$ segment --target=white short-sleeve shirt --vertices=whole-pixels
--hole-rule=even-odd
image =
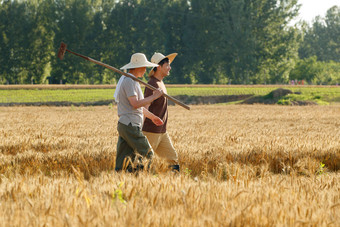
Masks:
[[[118,114],[119,118],[119,122],[128,125],[131,123],[133,127],[134,126],[142,127],[143,121],[143,112],[142,107],[136,109],[132,107],[128,99],[128,97],[136,96],[138,101],[139,100],[144,99],[144,97],[139,83],[128,77],[125,77],[121,84],[120,89],[118,95],[119,101],[117,105]]]

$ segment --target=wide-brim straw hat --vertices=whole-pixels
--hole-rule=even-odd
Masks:
[[[177,53],[173,53],[166,56],[163,55],[163,54],[155,52],[151,59],[151,62],[156,64],[160,63],[163,59],[168,58],[169,60],[170,65],[171,63],[177,55]],[[154,72],[154,68],[158,66],[156,66],[152,68],[149,74],[149,76],[153,76]]]
[[[131,56],[130,63],[127,64],[120,68],[121,69],[125,70],[128,69],[138,68],[145,67],[156,67],[159,65],[149,62],[146,57],[143,53],[136,53]]]

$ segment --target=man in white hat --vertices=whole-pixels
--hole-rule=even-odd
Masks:
[[[146,119],[143,126],[143,133],[148,139],[155,153],[159,156],[167,160],[171,169],[175,171],[179,171],[178,155],[174,147],[166,130],[166,128],[168,117],[168,101],[166,97],[162,96],[155,100],[154,100],[148,108],[149,111],[159,117],[165,123],[161,125],[157,125],[153,124],[151,120]],[[158,64],[158,66],[153,68],[149,74],[150,79],[149,79],[148,83],[156,88],[161,89],[165,93],[167,93],[163,80],[166,76],[168,76],[171,69],[171,63],[177,55],[177,53],[169,54],[171,55],[165,56],[160,53],[156,53],[152,56],[151,61],[153,63]],[[144,96],[148,98],[153,95],[152,91],[146,87],[144,92]]]
[[[125,170],[132,172],[143,168],[144,166],[140,163],[141,159],[140,156],[136,160],[136,156],[140,155],[147,158],[151,161],[153,154],[152,149],[147,139],[143,134],[141,128],[142,130],[143,119],[145,115],[152,123],[159,126],[163,124],[163,121],[158,117],[151,113],[144,107],[156,99],[163,95],[163,92],[159,89],[153,92],[146,99],[144,97],[139,83],[128,77],[122,76],[118,82],[114,96],[117,103],[117,110],[119,118],[117,128],[119,135],[117,146],[116,164],[115,171]],[[130,74],[137,78],[141,78],[146,71],[146,67],[156,67],[159,65],[149,62],[143,53],[136,53],[131,56],[130,63],[120,69],[129,70],[128,74]],[[131,162],[140,161],[137,165],[131,165]]]

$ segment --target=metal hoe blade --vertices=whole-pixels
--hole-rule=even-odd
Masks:
[[[67,45],[66,44],[62,42],[59,49],[58,54],[59,55],[57,55],[60,60],[63,60],[67,47]]]

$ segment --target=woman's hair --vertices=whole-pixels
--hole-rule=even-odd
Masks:
[[[163,60],[158,63],[158,65],[162,66],[164,63],[169,63],[169,59],[168,58],[164,58]],[[157,71],[157,67],[154,67],[153,70],[155,73]]]

